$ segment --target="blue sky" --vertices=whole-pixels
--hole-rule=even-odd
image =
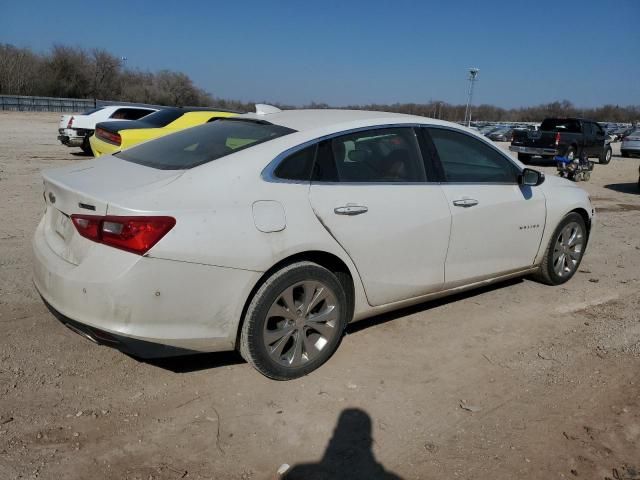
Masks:
[[[127,58],[127,66],[152,71],[166,68],[186,72],[201,87],[218,97],[259,101],[265,100],[299,105],[313,101],[339,106],[348,104],[443,101],[465,103],[466,69],[474,65],[481,69],[473,103],[489,103],[505,107],[523,106],[565,99],[585,108],[608,103],[624,105],[640,104],[640,0],[552,0],[349,1],[164,1],[120,1],[73,3],[65,2],[0,0],[0,41],[45,52],[56,42],[89,48],[100,47]]]

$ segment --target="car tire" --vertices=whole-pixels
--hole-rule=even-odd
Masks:
[[[93,155],[93,153],[89,140],[89,136],[85,136],[83,142],[81,146],[82,151],[87,155]]]
[[[599,159],[599,163],[601,164],[605,164],[605,165],[610,163],[612,156],[612,150],[610,146],[607,146],[604,151],[600,156]]]
[[[545,251],[539,270],[534,274],[533,278],[548,285],[560,285],[571,279],[579,267],[587,245],[588,235],[583,217],[575,212],[571,212],[563,218],[554,231]]]
[[[518,160],[524,164],[528,164],[531,160],[531,156],[532,157],[530,154],[526,154],[518,153],[518,157],[517,155]]]
[[[338,347],[352,311],[342,283],[331,271],[313,262],[303,261],[289,265],[271,275],[255,292],[245,313],[240,335],[239,349],[242,357],[260,373],[275,380],[289,380],[304,376],[321,366],[329,359]]]

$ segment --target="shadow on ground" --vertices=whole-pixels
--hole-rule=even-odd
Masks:
[[[495,290],[519,284],[524,282],[523,278],[512,279],[446,297],[437,300],[433,300],[419,304],[372,317],[349,325],[346,330],[346,334],[352,334],[371,327],[378,325],[406,316],[436,308],[450,303],[477,296]]]
[[[524,282],[523,278],[516,278],[443,298],[426,302],[366,319],[347,326],[345,334],[353,334],[374,326],[382,324],[409,315],[425,311],[453,302],[483,294],[495,290]],[[202,370],[240,364],[245,362],[237,351],[226,352],[207,353],[168,357],[167,358],[137,359],[148,364],[177,373],[190,373]]]
[[[341,414],[335,429],[322,458],[318,463],[311,463],[295,465],[284,474],[283,480],[336,480],[340,479],[361,480],[402,480],[399,476],[386,470],[375,458],[372,449],[373,440],[372,435],[372,421],[367,413],[359,409],[344,409]]]
[[[636,195],[640,194],[640,186],[639,182],[631,182],[629,183],[623,183],[609,184],[604,186],[604,188],[618,192],[623,193],[632,194],[636,194]]]
[[[190,373],[198,371],[244,363],[243,359],[238,352],[231,351],[229,352],[224,352],[206,353],[172,357],[151,359],[136,359],[151,365],[176,373]]]
[[[430,310],[446,304],[486,293],[498,289],[515,285],[523,282],[523,278],[516,278],[435,300],[430,301],[373,317],[348,325],[345,334],[352,334],[409,315]],[[189,373],[209,369],[244,363],[244,361],[237,351],[221,352],[196,354],[181,356],[174,356],[165,358],[137,359],[151,365],[177,373]]]

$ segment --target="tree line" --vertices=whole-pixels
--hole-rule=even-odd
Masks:
[[[217,98],[200,88],[184,73],[167,70],[148,72],[126,68],[124,59],[116,56],[103,49],[85,49],[55,44],[48,53],[40,54],[27,49],[0,43],[0,94],[100,99],[172,106],[214,106],[224,109],[243,111],[253,111],[254,103]],[[635,122],[640,120],[640,105],[630,106],[606,105],[595,108],[579,108],[567,100],[563,100],[535,106],[507,109],[491,105],[481,104],[472,108],[472,119],[480,121],[507,122],[538,122],[550,116],[575,116],[610,122]],[[464,119],[465,105],[438,101],[431,101],[427,103],[411,103],[352,105],[340,108],[376,110],[412,114],[459,122]],[[328,104],[314,102],[301,108],[330,108]],[[300,108],[295,106],[273,103],[282,108]]]

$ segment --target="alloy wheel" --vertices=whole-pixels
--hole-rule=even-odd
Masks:
[[[574,274],[582,255],[584,246],[584,233],[582,227],[576,222],[570,222],[561,231],[556,240],[552,257],[554,273],[562,278]]]
[[[268,311],[263,331],[263,341],[268,354],[272,360],[283,366],[290,367],[299,367],[314,359],[336,336],[341,335],[339,317],[340,313],[336,294],[324,283],[317,281],[304,281],[293,285],[284,290],[275,300]]]

